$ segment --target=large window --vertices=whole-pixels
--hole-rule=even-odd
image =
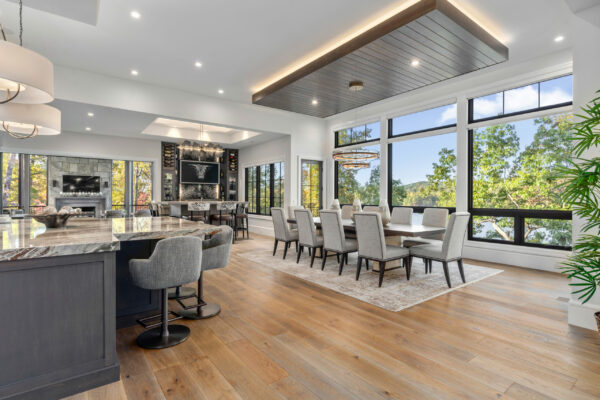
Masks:
[[[322,209],[322,161],[308,160],[301,160],[301,205],[312,212],[313,216],[319,216],[319,210]]]
[[[565,76],[516,88],[488,95],[475,98],[470,100],[469,115],[469,121],[473,122],[489,120],[503,116],[516,115],[539,110],[558,107],[572,104],[572,75]]]
[[[504,242],[522,245],[567,248],[571,246],[571,212],[568,206],[561,201],[560,194],[561,179],[557,177],[557,167],[565,165],[570,157],[571,144],[568,138],[573,119],[572,114],[543,115],[538,112],[536,116],[524,114],[524,119],[512,122],[490,121],[489,125],[475,127],[469,131],[470,149],[470,186],[469,207],[473,216],[469,239]],[[513,90],[521,91],[522,98],[509,91],[504,92],[504,109],[513,112],[518,108],[515,104],[522,102],[522,108],[538,107],[537,111],[547,108],[547,104],[554,104],[558,107],[570,102],[570,86],[565,87],[565,82],[570,83],[570,76],[539,83]],[[477,99],[469,101],[470,115],[476,115]],[[532,101],[528,92],[537,88],[539,96],[537,102]]]
[[[335,143],[336,147],[340,147],[358,144],[372,141],[376,141],[380,139],[380,122],[375,122],[373,123],[367,124],[345,129],[341,130],[335,132]]]
[[[133,196],[133,200],[132,204],[135,211],[148,208],[152,198],[152,162],[147,162],[135,161],[132,163],[133,171],[133,179],[132,184]]]
[[[388,157],[390,158],[391,172],[390,205],[394,206],[429,207],[443,207],[454,208],[456,204],[456,133],[447,133],[437,135],[395,142],[389,145]]]
[[[283,207],[284,203],[284,179],[285,171],[283,162],[273,163],[245,168],[245,175],[246,199],[249,203],[249,213],[253,214],[270,215],[270,207]]]
[[[20,208],[20,160],[21,154],[13,153],[2,153],[2,209],[16,209]]]
[[[456,133],[451,131],[456,128],[457,116],[457,108],[455,103],[392,118],[388,121],[390,142],[388,146],[388,203],[392,206],[410,207],[414,209],[413,223],[421,223],[424,208],[437,207],[448,208],[452,213],[456,206]]]
[[[457,116],[457,109],[456,104],[451,104],[397,117],[389,120],[390,127],[389,132],[389,137],[394,137],[423,132],[456,126]]]
[[[369,167],[358,169],[346,169],[340,162],[335,162],[335,196],[341,204],[352,204],[355,199],[359,199],[363,205],[379,205],[380,183],[380,159],[369,160]],[[380,152],[380,144],[374,145],[361,148],[365,150]]]
[[[126,210],[126,179],[127,175],[126,162],[121,160],[114,160],[112,163],[112,209]]]
[[[48,205],[48,158],[47,156],[37,155],[29,155],[29,203],[30,213],[35,214],[40,213],[44,207]]]

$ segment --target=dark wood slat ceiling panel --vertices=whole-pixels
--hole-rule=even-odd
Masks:
[[[500,63],[508,60],[508,49],[501,43],[463,14],[446,0],[421,0],[421,1],[312,62],[253,95],[253,103],[261,105],[319,117],[327,117],[387,98]],[[364,87],[362,91],[353,92],[348,89],[349,81],[363,81]],[[414,59],[420,61],[417,67],[410,66]],[[318,101],[317,105],[311,104],[314,99]]]

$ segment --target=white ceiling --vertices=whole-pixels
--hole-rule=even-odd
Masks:
[[[169,141],[181,142],[185,139],[204,141],[220,144],[227,148],[241,148],[254,145],[286,136],[282,134],[258,132],[245,132],[241,130],[228,127],[209,125],[202,125],[188,121],[182,121],[166,120],[159,115],[124,110],[56,99],[51,105],[61,110],[62,116],[62,131],[71,132],[89,135],[106,135]],[[173,127],[177,128],[177,133],[169,130]],[[87,115],[92,112],[93,118]],[[89,132],[85,129],[89,127]]]
[[[202,0],[24,0],[24,45],[47,56],[56,64],[122,78],[131,79],[246,103],[250,103],[252,90],[306,55],[354,31],[372,19],[398,7],[408,0]],[[474,17],[509,47],[511,59],[525,59],[569,47],[569,7],[561,0],[452,0],[456,5]],[[18,5],[9,0],[0,0],[0,21],[12,34],[8,40],[16,41]],[[91,11],[97,5],[97,23],[90,25]],[[142,17],[136,21],[129,16],[132,10],[140,11]],[[558,45],[552,41],[559,33],[567,39]],[[139,71],[137,78],[130,75],[131,68]],[[71,6],[75,3],[83,3],[80,11]],[[196,68],[193,63],[198,60],[203,63],[202,68]],[[220,87],[226,92],[222,96],[216,92]],[[30,8],[28,4],[51,12]]]

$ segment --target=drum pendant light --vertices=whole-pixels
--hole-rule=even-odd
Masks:
[[[23,30],[22,13],[23,9],[22,0],[19,0],[19,45],[8,42],[0,24],[0,53],[2,57],[0,64],[0,129],[16,138],[23,139],[33,137],[37,135],[55,135],[60,133],[61,121],[61,114],[59,110],[42,104],[50,102],[54,99],[53,65],[48,59],[37,53],[22,46],[22,36]]]

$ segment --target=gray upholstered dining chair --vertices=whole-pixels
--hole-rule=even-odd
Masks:
[[[295,218],[295,210],[300,209],[300,210],[305,208],[302,206],[288,206],[288,214],[291,218]],[[290,223],[290,228],[293,229],[297,229],[297,224],[294,223]]]
[[[138,320],[143,326],[152,328],[137,336],[137,342],[140,347],[151,349],[160,349],[176,345],[187,339],[190,333],[190,329],[182,325],[169,325],[169,322],[181,318],[177,313],[176,318],[169,320],[167,288],[181,285],[198,280],[201,272],[202,252],[202,241],[199,237],[191,236],[181,236],[160,240],[149,259],[130,259],[129,264],[129,271],[133,284],[144,289],[153,290],[162,290],[162,305],[161,322],[158,327],[153,327],[157,324],[147,325],[142,321],[149,319]]]
[[[142,209],[135,211],[134,216],[137,217],[151,217],[152,215],[151,210],[149,209]]]
[[[324,269],[327,258],[327,253],[332,252],[338,255],[339,261],[339,275],[341,275],[344,264],[348,262],[348,254],[358,251],[358,242],[354,239],[348,239],[345,234],[342,219],[339,212],[336,210],[320,210],[321,227],[323,234],[324,241],[321,270]]]
[[[284,208],[276,207],[271,208],[271,212],[274,228],[274,236],[275,234],[273,256],[275,256],[279,241],[284,242],[284,248],[283,259],[285,259],[291,242],[296,243],[296,251],[298,251],[298,245],[299,235],[297,230],[290,229],[286,216]]]
[[[445,228],[448,222],[448,209],[442,208],[425,208],[423,215],[422,226],[443,227]],[[425,238],[419,237],[407,239],[402,243],[406,247],[411,247],[417,245],[431,243],[432,241],[441,240],[445,237],[443,232],[438,234],[430,235]]]
[[[352,213],[352,205],[343,205],[341,208],[341,218],[344,219],[351,219]]]
[[[358,240],[358,263],[356,276],[356,280],[359,279],[362,261],[362,259],[365,259],[379,262],[379,287],[381,287],[387,262],[402,259],[406,270],[407,281],[409,280],[411,267],[409,250],[400,246],[396,246],[386,245],[384,232],[380,214],[376,212],[362,212],[354,215]],[[387,268],[387,271],[401,267]]]
[[[379,211],[379,207],[377,206],[364,206],[362,211],[365,212],[377,212]]]
[[[229,262],[231,252],[234,230],[227,226],[223,226],[221,232],[211,236],[211,238],[202,241],[202,264],[201,273],[197,283],[197,303],[193,305],[185,305],[182,301],[178,299],[179,304],[184,308],[179,313],[183,318],[190,319],[205,319],[219,314],[220,310],[219,304],[205,302],[203,298],[203,276],[205,271],[222,268],[226,267]]]
[[[445,276],[448,287],[451,287],[451,284],[448,267],[448,263],[453,261],[457,262],[462,281],[465,284],[465,279],[462,261],[462,253],[464,241],[468,226],[470,215],[468,212],[457,212],[450,215],[446,233],[443,241],[433,241],[429,243],[420,245],[416,245],[410,248],[411,257],[419,257],[426,260],[426,266],[429,265],[429,270],[431,273],[432,261],[438,261],[442,263]]]
[[[121,218],[125,217],[125,213],[124,210],[120,210],[117,209],[113,210],[107,210],[105,213],[105,217],[108,218]]]
[[[299,249],[296,262],[298,263],[302,252],[305,247],[308,248],[311,259],[310,267],[313,267],[316,250],[320,248],[322,253],[324,241],[322,236],[317,235],[312,212],[308,209],[295,209],[295,218],[297,223],[299,236]]]
[[[391,224],[403,224],[408,225],[412,224],[413,209],[408,207],[394,207],[392,211],[391,218]]]

